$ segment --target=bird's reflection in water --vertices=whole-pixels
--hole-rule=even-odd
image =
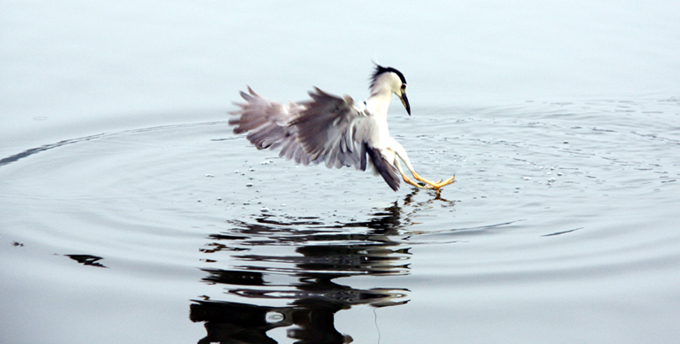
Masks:
[[[297,343],[348,343],[352,341],[351,335],[342,334],[335,329],[334,318],[336,312],[358,305],[380,307],[406,304],[408,290],[392,286],[361,289],[337,282],[340,278],[363,275],[380,276],[404,275],[409,273],[410,247],[406,246],[404,227],[410,225],[408,215],[402,214],[402,208],[396,204],[372,215],[369,221],[327,224],[316,218],[287,218],[280,220],[274,216],[261,216],[250,223],[235,221],[228,232],[211,235],[212,242],[202,251],[214,258],[206,261],[221,262],[220,255],[228,251],[229,269],[203,269],[208,275],[202,280],[207,283],[224,286],[225,293],[220,295],[231,300],[218,300],[207,295],[191,304],[191,321],[204,322],[208,335],[198,343],[278,343],[266,333],[275,328],[285,327],[287,336]],[[389,279],[389,283],[394,283],[395,279]],[[342,280],[347,284],[351,279]]]

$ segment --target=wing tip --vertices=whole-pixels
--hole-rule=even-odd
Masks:
[[[247,86],[247,93],[244,91],[239,91],[239,93],[242,98],[250,103],[254,98],[263,98],[257,94],[248,84]],[[242,104],[234,103],[236,105],[242,106]]]
[[[366,144],[366,150],[374,166],[378,172],[383,178],[390,188],[396,192],[400,186],[400,180],[398,176],[396,168],[385,159],[377,148],[371,147]]]

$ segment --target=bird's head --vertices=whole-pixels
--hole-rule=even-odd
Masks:
[[[370,86],[372,93],[376,93],[386,89],[395,94],[400,99],[408,114],[411,115],[410,106],[406,93],[407,83],[403,74],[399,71],[391,67],[383,67],[379,65],[376,65],[376,69],[371,78],[371,86]]]

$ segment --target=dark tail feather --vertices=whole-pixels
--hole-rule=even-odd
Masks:
[[[365,145],[366,150],[372,162],[376,169],[384,179],[390,187],[395,191],[399,189],[400,184],[400,180],[398,172],[396,168],[392,164],[388,163],[386,159],[381,155],[379,150],[375,148]]]

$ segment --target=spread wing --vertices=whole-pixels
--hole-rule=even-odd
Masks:
[[[373,144],[377,141],[378,123],[373,116],[355,106],[349,97],[341,98],[324,92],[317,88],[309,94],[313,100],[298,104],[292,103],[287,106],[266,100],[258,95],[249,88],[250,95],[241,91],[241,95],[249,104],[238,104],[242,110],[231,113],[240,116],[228,122],[233,125],[237,125],[233,132],[238,133],[249,131],[248,140],[260,149],[281,147],[280,155],[304,164],[325,162],[328,168],[350,166],[365,171],[368,164],[367,157],[391,188],[396,191],[399,187],[400,181],[396,168],[390,164]]]
[[[234,133],[238,134],[248,132],[247,139],[259,149],[272,149],[281,148],[280,156],[293,160],[297,163],[307,165],[311,162],[309,154],[305,153],[300,143],[296,141],[297,133],[297,128],[289,125],[291,121],[300,114],[305,107],[292,103],[287,106],[279,103],[270,101],[254,92],[249,86],[248,89],[249,93],[240,92],[243,99],[247,101],[247,104],[235,103],[242,109],[230,113],[239,117],[228,120],[230,125],[235,125]],[[319,164],[319,161],[312,161]]]

